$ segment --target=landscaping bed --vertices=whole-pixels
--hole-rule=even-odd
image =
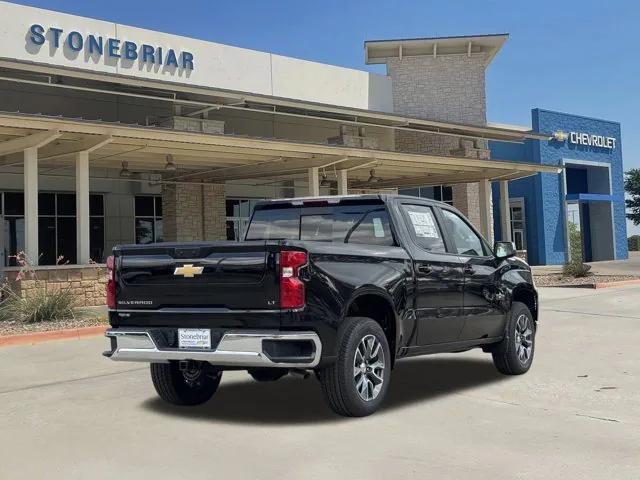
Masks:
[[[107,325],[107,319],[103,316],[90,315],[71,319],[55,320],[40,322],[27,323],[16,321],[4,321],[0,322],[0,337],[14,335],[26,334],[28,333],[82,328],[87,327]]]
[[[600,284],[605,284],[619,282],[626,282],[636,280],[640,280],[640,276],[626,275],[591,275],[575,278],[556,273],[557,274],[552,274],[534,275],[535,282],[538,287],[588,287],[595,288],[595,285]]]

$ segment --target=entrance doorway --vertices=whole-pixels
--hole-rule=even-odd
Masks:
[[[606,163],[586,161],[571,160],[565,162],[566,215],[567,249],[567,259],[570,259],[571,253],[572,235],[574,242],[581,242],[582,257],[584,262],[611,260],[615,259],[615,234],[613,222],[613,197],[611,193],[611,179],[610,165]]]

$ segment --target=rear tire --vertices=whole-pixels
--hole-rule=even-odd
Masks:
[[[285,368],[270,368],[260,368],[248,369],[249,375],[255,380],[259,382],[266,382],[277,381],[288,373],[288,370]]]
[[[194,367],[187,370],[181,370],[177,361],[168,363],[151,363],[150,368],[151,378],[156,391],[162,400],[175,405],[199,405],[209,400],[217,390],[223,373],[207,362],[195,362]]]
[[[364,317],[350,317],[345,319],[345,327],[339,342],[337,360],[333,364],[317,371],[325,399],[333,411],[342,416],[353,417],[367,416],[375,412],[384,400],[390,381],[391,357],[387,339],[380,325],[372,319]]]
[[[494,364],[498,371],[506,375],[518,375],[526,373],[531,366],[535,350],[535,342],[536,324],[530,311],[526,305],[520,302],[513,302],[511,307],[510,316],[506,326],[505,333],[503,340],[494,346],[492,353]]]

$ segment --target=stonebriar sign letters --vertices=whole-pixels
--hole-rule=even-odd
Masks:
[[[41,46],[49,43],[53,49],[66,48],[73,52],[80,52],[84,51],[90,55],[100,57],[104,56],[116,60],[120,59],[133,62],[137,61],[143,64],[154,65],[163,65],[179,69],[194,70],[194,57],[192,53],[185,51],[176,51],[172,48],[164,49],[160,46],[151,45],[143,43],[139,44],[130,40],[123,40],[116,38],[106,38],[100,35],[89,34],[85,35],[77,31],[65,32],[63,29],[51,26],[47,28],[39,24],[31,24],[28,39],[33,45]]]

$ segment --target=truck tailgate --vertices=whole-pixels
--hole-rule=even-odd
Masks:
[[[199,244],[160,244],[123,246],[115,248],[117,292],[116,300],[117,310],[168,310],[173,312],[185,309],[206,311],[278,309],[279,305],[279,280],[277,272],[276,257],[280,247],[274,242],[255,241],[251,242],[210,242]]]

